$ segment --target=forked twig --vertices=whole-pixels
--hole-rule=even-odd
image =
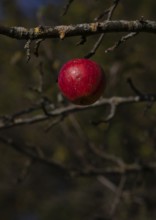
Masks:
[[[85,54],[85,58],[89,58],[94,55],[101,44],[103,39],[105,35],[105,33],[102,33],[94,45],[90,52],[86,55]],[[117,6],[120,0],[114,0],[113,3],[113,5],[108,9],[106,11],[108,15],[107,14],[107,19],[105,20],[109,21],[111,20],[113,13]]]

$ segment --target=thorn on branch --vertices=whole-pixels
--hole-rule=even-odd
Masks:
[[[26,57],[27,63],[28,63],[31,57],[31,51],[30,46],[32,42],[32,41],[30,38],[26,43],[24,47],[25,50],[26,48]]]

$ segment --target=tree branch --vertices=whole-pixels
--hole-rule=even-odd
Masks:
[[[138,20],[132,21],[121,20],[117,21],[113,21],[97,22],[72,25],[67,25],[53,26],[55,27],[49,26],[41,26],[33,28],[28,29],[23,27],[10,27],[0,26],[0,34],[6,36],[17,39],[22,40],[26,40],[30,39],[33,40],[40,39],[53,38],[57,38],[64,39],[65,37],[78,36],[86,36],[93,35],[101,33],[120,32],[139,32],[156,33],[156,21],[145,20],[145,21]]]
[[[92,49],[85,57],[85,58],[89,58],[94,55],[97,50],[101,44],[105,35],[105,33],[102,33],[95,44]],[[107,16],[106,21],[110,21],[113,15],[113,13],[115,10],[120,0],[114,0],[113,3],[113,5],[108,9],[107,10],[108,15]]]
[[[135,164],[125,164],[125,166],[121,168],[121,167],[114,166],[112,167],[107,167],[103,169],[98,169],[94,168],[89,170],[85,170],[85,169],[80,171],[78,170],[79,171],[74,170],[73,173],[73,175],[78,176],[93,176],[104,175],[109,177],[110,176],[115,176],[135,174],[140,172],[141,173],[148,172],[155,173],[156,169],[156,163],[152,162],[151,163],[143,164],[133,163]]]
[[[68,175],[66,168],[61,164],[53,160],[50,160],[42,156],[43,157],[39,156],[41,155],[35,154],[26,146],[21,146],[15,142],[14,141],[14,140],[2,137],[1,135],[0,138],[0,142],[1,142],[11,147],[19,153],[24,155],[38,162],[49,166],[53,169],[54,173],[56,173],[64,175]]]
[[[12,116],[2,116],[0,120],[0,129],[9,128],[16,126],[22,125],[31,124],[47,120],[50,118],[54,118],[60,116],[67,116],[72,113],[94,108],[99,107],[106,105],[110,105],[111,107],[115,105],[118,106],[122,104],[135,103],[140,101],[140,100],[139,96],[131,96],[127,97],[120,97],[104,98],[96,102],[95,104],[86,106],[68,105],[70,106],[59,108],[57,108],[48,112],[48,114],[43,113],[41,114],[30,116],[25,117],[25,113],[30,112],[25,110],[21,111],[22,113],[21,115],[20,112],[15,114]],[[38,108],[30,108],[31,112],[32,113],[38,109],[39,110]],[[18,117],[19,114],[20,117]],[[41,108],[42,110],[42,105]],[[23,118],[22,116],[23,114]]]
[[[0,136],[0,142],[1,142],[6,145],[9,146],[19,153],[24,155],[38,162],[46,165],[51,167],[54,173],[54,174],[66,176],[82,176],[87,177],[103,175],[108,176],[117,176],[128,175],[132,174],[148,172],[149,173],[155,173],[156,169],[156,163],[154,162],[150,162],[141,164],[137,163],[131,164],[125,164],[125,162],[123,166],[113,166],[102,168],[98,168],[98,169],[93,167],[88,169],[88,168],[79,169],[74,169],[67,167],[60,163],[56,161],[52,160],[50,160],[47,158],[38,154],[36,154],[30,150],[28,146],[25,145],[21,147],[20,145],[16,143],[13,139],[7,138]]]

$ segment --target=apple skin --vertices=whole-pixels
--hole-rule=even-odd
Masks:
[[[83,58],[76,58],[71,60],[64,64],[59,73],[58,78],[58,85],[60,90],[65,97],[69,100],[75,104],[82,105],[88,105],[92,104],[99,99],[99,98],[102,94],[106,86],[106,78],[103,69],[95,62],[91,60]]]

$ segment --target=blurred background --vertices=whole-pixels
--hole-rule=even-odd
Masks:
[[[52,169],[50,165],[38,162],[17,152],[13,147],[0,142],[0,210],[1,220],[46,220],[50,219],[61,220],[71,219],[78,220],[130,219],[147,220],[156,218],[156,176],[150,173],[139,172],[134,174],[127,175],[124,179],[119,176],[80,175],[68,177]],[[103,123],[96,126],[90,122],[104,119],[110,111],[106,106],[79,112],[70,115],[47,131],[46,130],[53,121],[49,120],[44,122],[19,126],[1,130],[1,136],[13,139],[22,149],[26,146],[33,146],[47,158],[55,160],[62,164],[81,170],[85,167],[92,166],[99,168],[112,165],[112,161],[107,161],[90,152],[89,146],[100,149],[109,155],[120,158],[128,164],[138,162],[142,163],[156,161],[156,130],[155,126],[156,120],[156,107],[153,103],[152,107],[146,111],[147,107],[146,103],[121,105],[111,123]],[[34,44],[31,45],[32,54],[30,62],[26,63],[26,52],[24,48],[25,42],[3,36],[0,36],[0,113],[1,117],[14,114],[30,107],[46,96],[51,101],[54,107],[62,107],[70,104],[60,96],[56,82],[58,73],[62,65],[67,61],[75,57],[83,57],[90,51],[97,40],[98,36],[88,36],[86,44],[75,46],[81,37],[66,38],[62,41],[58,39],[50,39],[43,41],[39,49],[39,57],[33,56]],[[156,46],[155,35],[142,33],[131,39],[112,52],[106,53],[104,52],[124,35],[120,33],[105,34],[103,42],[92,59],[101,64],[107,76],[108,85],[103,97],[136,95],[126,81],[129,76],[140,91],[147,93],[156,93],[156,79],[155,68]],[[74,0],[66,15],[62,16],[67,0],[0,0],[0,19],[1,25],[10,26],[34,27],[40,25],[53,25],[87,23],[91,22],[113,3],[109,0],[104,1],[94,0]],[[156,20],[156,2],[151,0],[147,1],[143,0],[133,1],[128,0],[120,2],[113,15],[113,19],[137,20],[143,15],[145,19]],[[41,63],[43,74],[43,93],[34,92],[40,86],[40,67]],[[114,209],[115,216],[110,217],[110,211]],[[122,192],[117,198],[120,189]]]

